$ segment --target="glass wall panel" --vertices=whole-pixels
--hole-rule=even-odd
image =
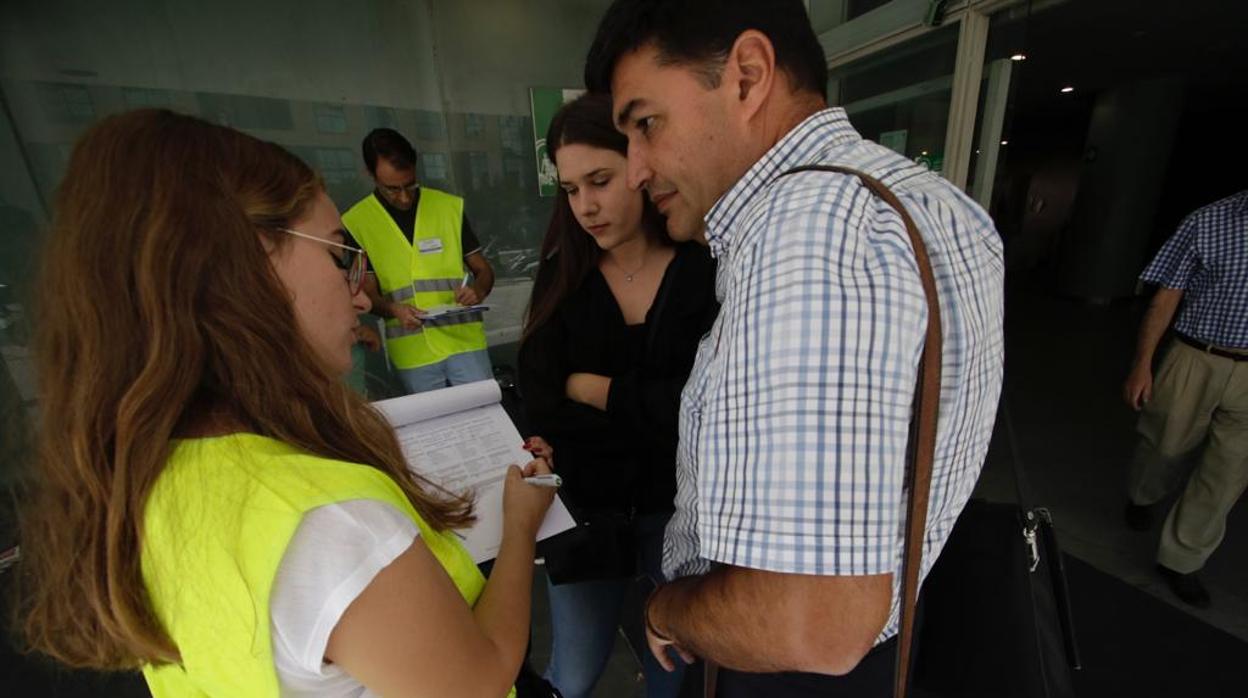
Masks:
[[[808,0],[807,4],[808,12],[813,27],[816,33],[821,33],[841,25],[871,11],[889,4],[893,0]],[[911,1],[902,4],[913,4]]]
[[[335,203],[344,211],[372,188],[360,155],[360,140],[371,129],[385,125],[406,134],[419,151],[418,174],[423,184],[465,196],[467,215],[498,275],[486,323],[491,349],[506,358],[517,338],[552,200],[538,196],[529,88],[581,86],[583,58],[608,0],[476,0],[470,4],[453,0],[300,0],[195,2],[191,0],[11,0],[0,4],[0,198],[0,478],[6,482],[24,451],[20,435],[36,404],[29,352],[31,270],[51,198],[63,175],[74,140],[98,119],[133,108],[160,107],[191,114],[282,144],[319,170]],[[367,358],[368,387],[375,396],[392,388],[384,358],[379,354]]]
[[[881,143],[938,171],[942,168],[959,28],[955,23],[902,44],[879,52],[834,69],[829,75],[829,97],[832,102],[845,108],[853,124],[864,137]]]

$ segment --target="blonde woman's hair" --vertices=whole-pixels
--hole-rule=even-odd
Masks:
[[[163,110],[138,110],[104,119],[85,133],[75,147],[57,197],[41,277],[35,349],[41,412],[31,490],[21,518],[22,555],[18,612],[27,645],[70,666],[115,669],[179,660],[178,651],[154,614],[141,574],[140,549],[146,500],[170,453],[171,439],[212,415],[224,415],[250,432],[277,439],[322,456],[370,465],[394,478],[425,522],[440,530],[471,522],[471,505],[410,474],[391,428],[377,412],[324,367],[299,331],[288,294],[269,263],[262,237],[270,246],[288,244],[288,237],[275,231],[299,218],[323,190],[322,181],[307,165],[281,147],[199,119]]]

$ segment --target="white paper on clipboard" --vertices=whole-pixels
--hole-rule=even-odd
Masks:
[[[477,522],[470,528],[460,530],[465,546],[478,564],[497,556],[503,533],[502,493],[506,467],[511,464],[524,465],[533,457],[521,448],[523,439],[500,404],[501,392],[495,380],[486,380],[435,391],[415,394],[374,403],[394,427],[410,469],[453,492],[474,491]],[[572,528],[576,524],[562,501],[556,496],[536,537],[541,540]]]

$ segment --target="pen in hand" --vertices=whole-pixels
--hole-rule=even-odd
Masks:
[[[480,301],[474,288],[469,285],[469,282],[472,277],[471,271],[465,273],[461,281],[461,285],[455,290],[455,302],[462,306],[474,306]]]
[[[531,485],[542,487],[559,488],[562,483],[561,476],[554,474],[544,474],[533,476],[525,477],[524,482]]]

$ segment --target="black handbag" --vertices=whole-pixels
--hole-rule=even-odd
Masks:
[[[629,578],[636,574],[637,550],[634,537],[633,518],[629,513],[613,510],[578,510],[574,512],[577,527],[539,543],[538,552],[545,560],[546,573],[555,585],[607,579]]]
[[[1019,461],[1013,424],[1003,395],[998,421],[1006,429],[1018,503],[998,503],[972,498],[960,516],[945,547],[922,587],[922,609],[914,671],[915,687],[944,696],[1010,698],[1063,698],[1075,696],[1072,673],[1081,667],[1062,556],[1049,509],[1030,506],[1023,466]]]

